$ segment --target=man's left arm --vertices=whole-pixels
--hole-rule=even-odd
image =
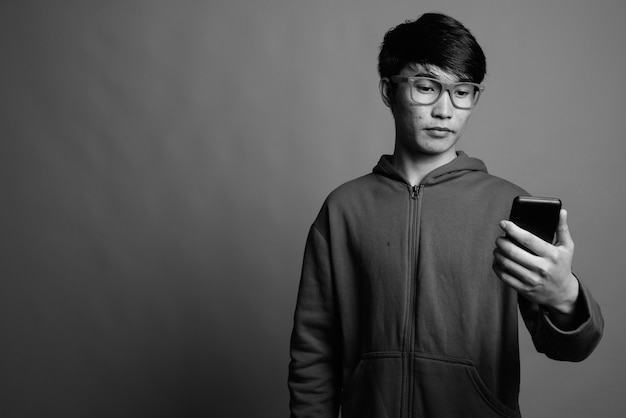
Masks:
[[[555,244],[548,243],[508,221],[502,221],[501,226],[506,235],[497,239],[494,254],[494,270],[500,279],[519,293],[520,309],[537,349],[554,359],[578,361],[587,357],[593,350],[601,338],[603,327],[603,319],[599,307],[586,287],[581,284],[573,274],[571,269],[574,250],[574,244],[567,225],[567,212],[561,210]],[[519,246],[516,242],[533,252],[532,253]]]

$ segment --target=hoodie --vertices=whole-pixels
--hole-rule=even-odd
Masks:
[[[397,418],[474,416],[485,417],[520,417],[518,402],[519,387],[518,308],[538,350],[557,360],[580,361],[591,353],[601,338],[603,322],[599,307],[581,281],[580,290],[581,325],[573,331],[562,331],[553,325],[541,307],[527,301],[499,280],[492,269],[495,239],[502,234],[498,221],[508,218],[513,197],[528,194],[516,185],[489,174],[481,161],[460,152],[454,160],[428,174],[419,185],[413,186],[391,165],[391,156],[383,156],[371,173],[342,185],[329,195],[310,229],[306,244],[292,334],[289,379],[291,417],[337,418],[340,409],[343,418]]]

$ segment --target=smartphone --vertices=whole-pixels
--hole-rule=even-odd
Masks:
[[[509,219],[521,228],[526,230],[546,241],[552,244],[558,224],[560,211],[562,204],[560,199],[556,198],[523,196],[517,196],[513,201],[512,207]]]

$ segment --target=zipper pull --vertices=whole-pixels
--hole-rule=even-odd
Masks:
[[[411,198],[415,200],[418,199],[421,189],[421,185],[414,185],[416,186],[412,186],[411,193]]]

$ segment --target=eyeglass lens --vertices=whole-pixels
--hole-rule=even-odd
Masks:
[[[425,105],[429,105],[434,103],[438,100],[442,93],[443,87],[441,83],[435,80],[424,78],[418,78],[412,83],[411,94],[412,99],[418,104]],[[479,91],[477,87],[468,83],[459,83],[450,87],[450,96],[454,105],[459,108],[472,108],[475,104],[478,97]]]

